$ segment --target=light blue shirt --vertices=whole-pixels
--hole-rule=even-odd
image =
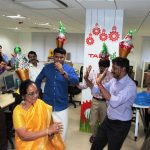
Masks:
[[[113,120],[117,120],[126,121],[131,120],[132,116],[132,106],[134,102],[136,96],[137,90],[136,86],[133,80],[127,75],[122,78],[123,79],[117,80],[114,78],[104,85],[104,87],[108,90],[111,95],[110,101],[109,99],[107,102],[107,106],[108,104],[107,111],[107,115],[109,119]],[[93,87],[93,92],[101,92],[95,87]]]

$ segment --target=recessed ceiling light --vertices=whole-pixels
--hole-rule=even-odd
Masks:
[[[22,16],[19,14],[15,16],[5,16],[12,19],[25,19],[27,17]]]
[[[48,23],[40,23],[37,25],[46,26],[52,26]]]

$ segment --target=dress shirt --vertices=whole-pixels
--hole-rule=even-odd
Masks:
[[[90,72],[88,79],[92,82],[94,87],[98,88],[96,81],[97,76],[101,73],[100,72],[99,70],[94,71],[96,70],[94,70]],[[108,71],[103,81],[102,82],[103,84],[111,80],[113,76],[112,75],[110,71]],[[99,99],[102,99],[103,97],[100,91],[97,93],[93,93],[91,89],[91,94],[94,98],[95,97]],[[83,89],[89,88],[88,87],[86,83],[86,82],[82,83],[81,82],[78,86],[78,88]]]
[[[63,64],[63,68],[64,70],[67,74],[69,78],[70,79],[66,79],[55,67],[54,63],[52,63],[47,65],[42,69],[42,70],[36,79],[36,83],[38,88],[42,87],[41,86],[41,83],[43,78],[46,78],[46,81],[44,91],[43,100],[48,104],[52,106],[53,106],[54,111],[61,111],[67,108],[68,106],[68,85],[69,83],[74,84],[78,84],[79,82],[78,76],[77,75],[72,67],[67,64]]]
[[[35,81],[37,77],[43,68],[45,66],[41,63],[37,63],[37,66],[34,66],[34,65],[30,63],[29,68],[29,76],[30,80]]]
[[[132,116],[132,106],[134,102],[136,95],[137,91],[135,90],[137,89],[135,84],[131,78],[127,75],[122,78],[123,79],[117,80],[114,78],[109,81],[109,82],[104,84],[104,86],[109,92],[111,96],[110,100],[107,101],[107,106],[108,104],[107,111],[107,115],[109,119],[113,120],[117,120],[126,121],[131,120]],[[98,87],[93,87],[92,91],[95,93],[100,92],[100,90],[96,88]]]

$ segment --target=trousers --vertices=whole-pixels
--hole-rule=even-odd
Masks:
[[[112,120],[108,119],[107,115],[99,128],[97,134],[91,147],[91,150],[103,150],[103,149],[108,143],[108,150],[120,150],[125,139],[128,134],[128,133],[130,129],[131,124],[131,120],[129,121]]]
[[[106,111],[107,107],[106,106],[106,102],[104,101],[97,100],[94,98],[92,98],[91,114],[90,123],[92,134],[94,136],[96,136],[97,131],[99,124],[101,124],[103,121],[106,115]]]

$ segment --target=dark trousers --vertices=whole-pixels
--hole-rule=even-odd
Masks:
[[[102,150],[108,143],[108,150],[120,150],[123,143],[126,137],[127,136],[130,129],[131,123],[131,121],[126,121],[112,120],[108,119],[107,115],[106,117],[101,125],[98,130],[97,134],[91,147],[91,150]]]

